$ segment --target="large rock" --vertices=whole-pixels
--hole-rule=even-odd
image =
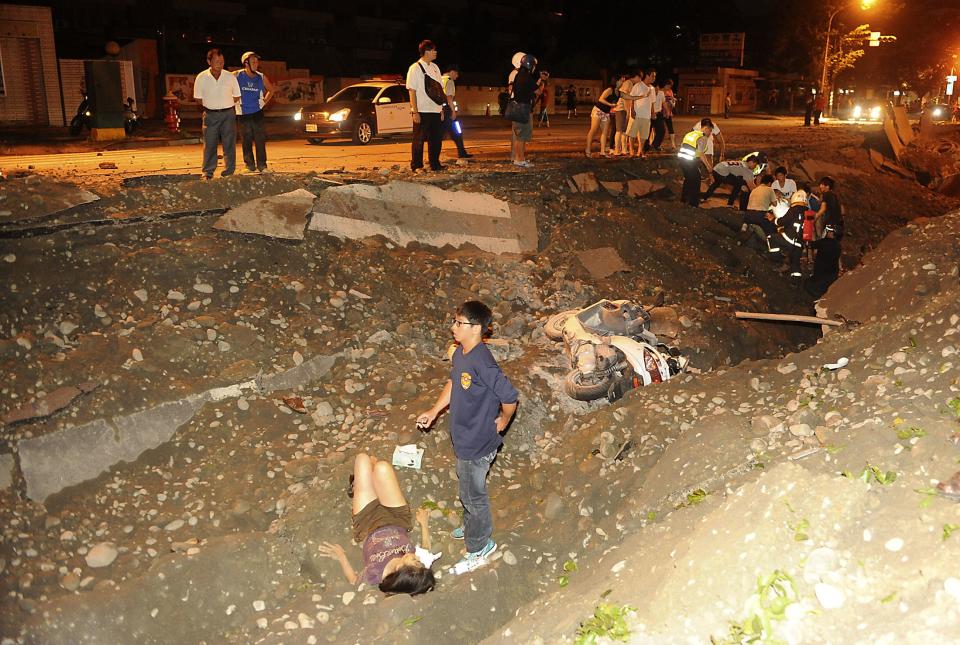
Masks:
[[[535,210],[530,207],[507,203],[492,196],[478,193],[445,190],[432,186],[406,182],[392,182],[381,186],[355,184],[330,188],[323,192],[314,207],[309,230],[328,232],[340,238],[358,239],[381,235],[400,245],[416,242],[436,247],[472,244],[484,250],[496,253],[522,253],[537,250],[537,234]]]
[[[248,233],[284,239],[302,240],[308,216],[316,196],[305,189],[298,189],[284,194],[256,199],[230,209],[227,213],[220,217],[214,225],[215,229],[228,231]]]
[[[145,451],[159,446],[168,441],[180,427],[190,421],[199,409],[208,402],[214,402],[242,396],[246,392],[259,389],[268,392],[284,389],[292,389],[321,377],[329,371],[340,354],[330,356],[318,355],[287,371],[240,383],[212,389],[124,416],[98,420],[20,441],[18,445],[20,466],[26,485],[27,497],[38,502],[65,488],[98,476],[118,462],[135,460]]]

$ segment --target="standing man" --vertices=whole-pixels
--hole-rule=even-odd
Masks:
[[[210,67],[196,76],[193,97],[200,101],[203,109],[203,123],[202,128],[204,147],[202,172],[205,179],[211,179],[217,166],[217,153],[218,143],[223,145],[224,169],[221,176],[233,175],[235,168],[236,121],[235,106],[240,100],[241,94],[237,78],[231,73],[224,71],[224,57],[218,48],[208,50],[207,60]]]
[[[266,137],[263,110],[273,95],[274,87],[265,74],[259,72],[260,56],[254,52],[245,52],[240,59],[244,68],[235,73],[241,93],[240,101],[237,105],[238,120],[240,125],[243,159],[248,172],[268,172],[265,144]],[[256,147],[256,155],[254,155],[254,143]]]
[[[807,93],[805,100],[804,127],[810,127],[815,103],[813,95]]]
[[[633,115],[627,129],[627,138],[636,139],[637,149],[634,156],[643,157],[648,144],[651,128],[651,122],[656,90],[653,86],[656,76],[656,70],[651,69],[640,71],[641,79],[631,87],[630,94],[633,99]],[[697,193],[699,197],[699,187]]]
[[[539,90],[534,72],[538,60],[531,54],[524,54],[520,61],[520,66],[512,76],[513,99],[522,105],[530,113]],[[527,143],[532,139],[532,118],[523,123],[513,122],[512,127],[511,152],[511,159],[514,165],[525,168],[531,167],[532,163],[526,160],[525,152]]]
[[[820,92],[816,97],[814,104],[814,126],[819,126],[821,117],[822,116],[826,106],[825,96]]]
[[[423,146],[426,139],[428,146],[428,156],[430,169],[434,171],[444,170],[440,161],[443,133],[443,116],[442,107],[445,103],[435,101],[427,91],[428,78],[439,84],[442,93],[441,73],[439,68],[434,62],[437,56],[437,47],[431,40],[423,40],[419,45],[420,59],[412,64],[408,70],[406,81],[406,86],[410,95],[413,130],[411,169],[415,172],[423,169]]]
[[[574,84],[570,84],[566,90],[565,95],[567,111],[567,118],[575,117],[577,116],[576,112],[577,94]]]
[[[549,80],[550,75],[548,71],[540,71],[540,77],[538,82],[538,86],[540,90],[538,101],[539,112],[538,121],[538,126],[543,126],[550,127],[549,118],[548,107],[552,97]]]
[[[653,121],[652,125],[654,133],[651,147],[655,152],[660,152],[662,143],[666,133],[666,128],[664,116],[665,102],[666,96],[662,87],[655,87],[656,93],[653,106]]]
[[[724,119],[729,119],[730,110],[732,106],[732,98],[730,93],[727,93],[724,99]]]
[[[679,160],[684,177],[681,200],[692,207],[699,207],[701,181],[700,168],[700,161],[704,163],[709,173],[713,173],[713,166],[705,154],[706,146],[714,125],[711,119],[703,118],[696,127],[683,138],[678,153]]]
[[[473,156],[466,151],[463,143],[462,132],[458,118],[458,107],[455,99],[456,91],[455,83],[459,76],[459,68],[451,64],[442,78],[442,85],[448,102],[443,106],[444,124],[444,129],[455,143],[458,151],[458,158],[467,159]]]

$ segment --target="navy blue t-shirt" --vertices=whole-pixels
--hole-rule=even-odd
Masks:
[[[496,429],[495,419],[499,415],[501,403],[509,404],[518,402],[518,393],[503,373],[485,344],[481,343],[464,355],[462,347],[457,347],[452,357],[450,410],[451,416],[451,435],[456,456],[465,460],[476,460],[491,453],[502,445],[502,439]]]

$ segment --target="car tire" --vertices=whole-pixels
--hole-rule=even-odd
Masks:
[[[374,132],[372,124],[368,121],[360,120],[354,128],[353,132],[352,139],[355,144],[364,145],[368,144],[372,140]]]
[[[318,145],[322,143],[322,139],[310,137],[311,138],[307,138],[307,142],[312,145]]]

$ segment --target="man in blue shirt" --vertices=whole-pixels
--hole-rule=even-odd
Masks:
[[[267,77],[259,71],[260,57],[254,52],[247,52],[240,58],[244,68],[235,72],[241,93],[240,101],[236,106],[241,131],[243,159],[248,172],[268,172],[265,144],[266,138],[263,109],[273,95],[274,87]],[[256,147],[256,158],[254,154],[254,143]]]
[[[489,469],[502,443],[501,433],[505,430],[517,408],[518,393],[503,373],[483,341],[492,321],[492,311],[479,301],[467,301],[458,308],[451,329],[454,339],[458,345],[453,353],[451,375],[433,408],[419,415],[416,422],[421,429],[429,428],[441,411],[450,405],[450,432],[456,456],[460,498],[464,508],[464,524],[451,533],[455,539],[465,539],[467,554],[453,569],[458,573],[472,570],[485,564],[497,546],[492,537],[493,524],[486,481]]]

